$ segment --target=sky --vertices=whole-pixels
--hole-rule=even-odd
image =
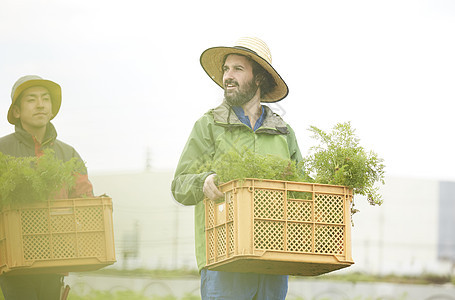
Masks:
[[[232,46],[239,37],[252,36],[260,38],[268,44],[272,54],[272,64],[289,86],[289,95],[279,103],[271,105],[294,129],[303,155],[315,143],[307,129],[312,125],[328,131],[338,123],[350,121],[365,149],[374,151],[384,159],[386,175],[455,181],[454,103],[455,97],[455,2],[448,0],[392,0],[370,1],[363,0],[279,1],[224,1],[66,0],[0,0],[0,113],[0,136],[12,133],[13,127],[6,119],[12,85],[21,75],[34,74],[55,81],[62,86],[63,100],[60,112],[53,121],[61,140],[75,147],[86,162],[90,173],[126,172],[144,170],[147,159],[155,170],[174,170],[183,147],[195,121],[222,101],[222,90],[210,80],[199,64],[200,54],[207,48],[217,46]]]

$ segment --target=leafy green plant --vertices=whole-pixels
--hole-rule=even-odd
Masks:
[[[303,181],[302,172],[299,172],[299,168],[296,163],[290,160],[281,158],[274,155],[263,155],[255,153],[247,148],[243,148],[241,152],[233,150],[228,152],[223,155],[216,161],[210,161],[201,166],[199,170],[200,172],[207,171],[214,171],[217,175],[217,182],[220,184],[237,179],[254,178],[276,180],[299,181]]]
[[[317,183],[341,185],[346,186],[352,189],[354,194],[358,194],[366,196],[368,201],[371,205],[380,205],[383,201],[382,196],[378,193],[379,187],[375,186],[376,182],[384,184],[384,167],[383,160],[373,151],[367,152],[359,143],[359,138],[355,135],[355,131],[351,126],[350,122],[334,125],[332,132],[328,133],[311,125],[310,131],[313,132],[313,138],[319,141],[319,145],[310,148],[310,154],[304,160],[305,170]]]
[[[84,168],[84,163],[75,158],[65,162],[55,157],[53,150],[46,149],[41,157],[15,157],[4,154],[0,152],[0,205],[5,205],[13,203],[23,204],[43,201],[47,200],[64,187],[70,189],[75,185],[75,173],[81,172]]]
[[[353,194],[365,195],[370,205],[380,205],[383,201],[376,183],[384,183],[384,168],[383,159],[379,158],[377,154],[372,151],[368,152],[359,144],[359,138],[355,135],[355,131],[351,126],[350,122],[337,124],[329,134],[311,125],[310,130],[313,134],[313,138],[317,140],[319,144],[310,148],[309,154],[299,163],[271,155],[262,155],[245,148],[240,152],[233,150],[224,154],[218,160],[207,162],[198,169],[199,172],[212,171],[217,174],[217,183],[221,184],[231,180],[250,178],[269,179],[339,185],[347,186],[353,190]],[[292,197],[305,198],[306,196],[291,195]],[[352,214],[357,211],[352,207]]]

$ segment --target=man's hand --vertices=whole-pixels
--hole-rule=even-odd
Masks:
[[[216,185],[214,180],[216,176],[216,174],[210,174],[206,179],[203,186],[203,191],[206,197],[213,201],[224,196],[224,194],[220,191],[218,189]]]

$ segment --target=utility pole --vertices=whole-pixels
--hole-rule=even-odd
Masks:
[[[152,167],[152,162],[151,164],[152,158],[151,159],[152,154],[151,156],[151,151],[150,147],[147,147],[146,150],[146,159],[145,164],[146,162],[145,169],[147,171],[151,171]]]

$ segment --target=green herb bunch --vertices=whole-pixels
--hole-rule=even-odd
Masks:
[[[217,160],[212,162],[208,162],[199,168],[198,172],[212,171],[218,174],[216,178],[218,185],[232,180],[239,179],[252,178],[276,180],[297,181],[303,181],[303,173],[299,169],[301,170],[301,165],[297,165],[294,161],[284,159],[274,155],[264,155],[255,153],[247,148],[244,148],[240,151],[233,150],[224,154]]]
[[[328,184],[342,185],[353,189],[353,193],[367,196],[368,202],[372,205],[380,205],[384,201],[378,191],[379,188],[374,184],[379,183],[384,184],[384,167],[383,160],[373,151],[367,152],[364,148],[359,145],[359,140],[355,134],[355,130],[351,126],[350,122],[334,125],[332,132],[328,133],[311,125],[309,130],[314,133],[312,137],[321,143],[310,148],[310,154],[304,158],[305,171],[314,178],[314,182]]]
[[[51,196],[63,188],[71,189],[74,185],[76,179],[74,175],[84,170],[84,163],[75,158],[65,162],[55,157],[53,150],[47,148],[41,157],[15,157],[4,154],[0,152],[0,205],[6,205],[14,203],[25,204],[49,200]]]
[[[320,143],[310,148],[309,154],[299,163],[271,155],[262,155],[245,148],[241,152],[233,150],[224,154],[217,161],[208,161],[198,169],[196,173],[211,171],[217,173],[217,183],[221,184],[232,180],[250,178],[280,180],[338,185],[346,186],[352,189],[354,194],[365,195],[370,205],[380,205],[383,201],[376,183],[384,183],[384,168],[383,159],[379,158],[377,154],[372,151],[368,152],[359,145],[359,138],[355,135],[355,131],[351,126],[350,122],[337,124],[329,134],[311,125],[309,130],[314,133],[312,137]],[[352,213],[357,212],[352,207]]]

